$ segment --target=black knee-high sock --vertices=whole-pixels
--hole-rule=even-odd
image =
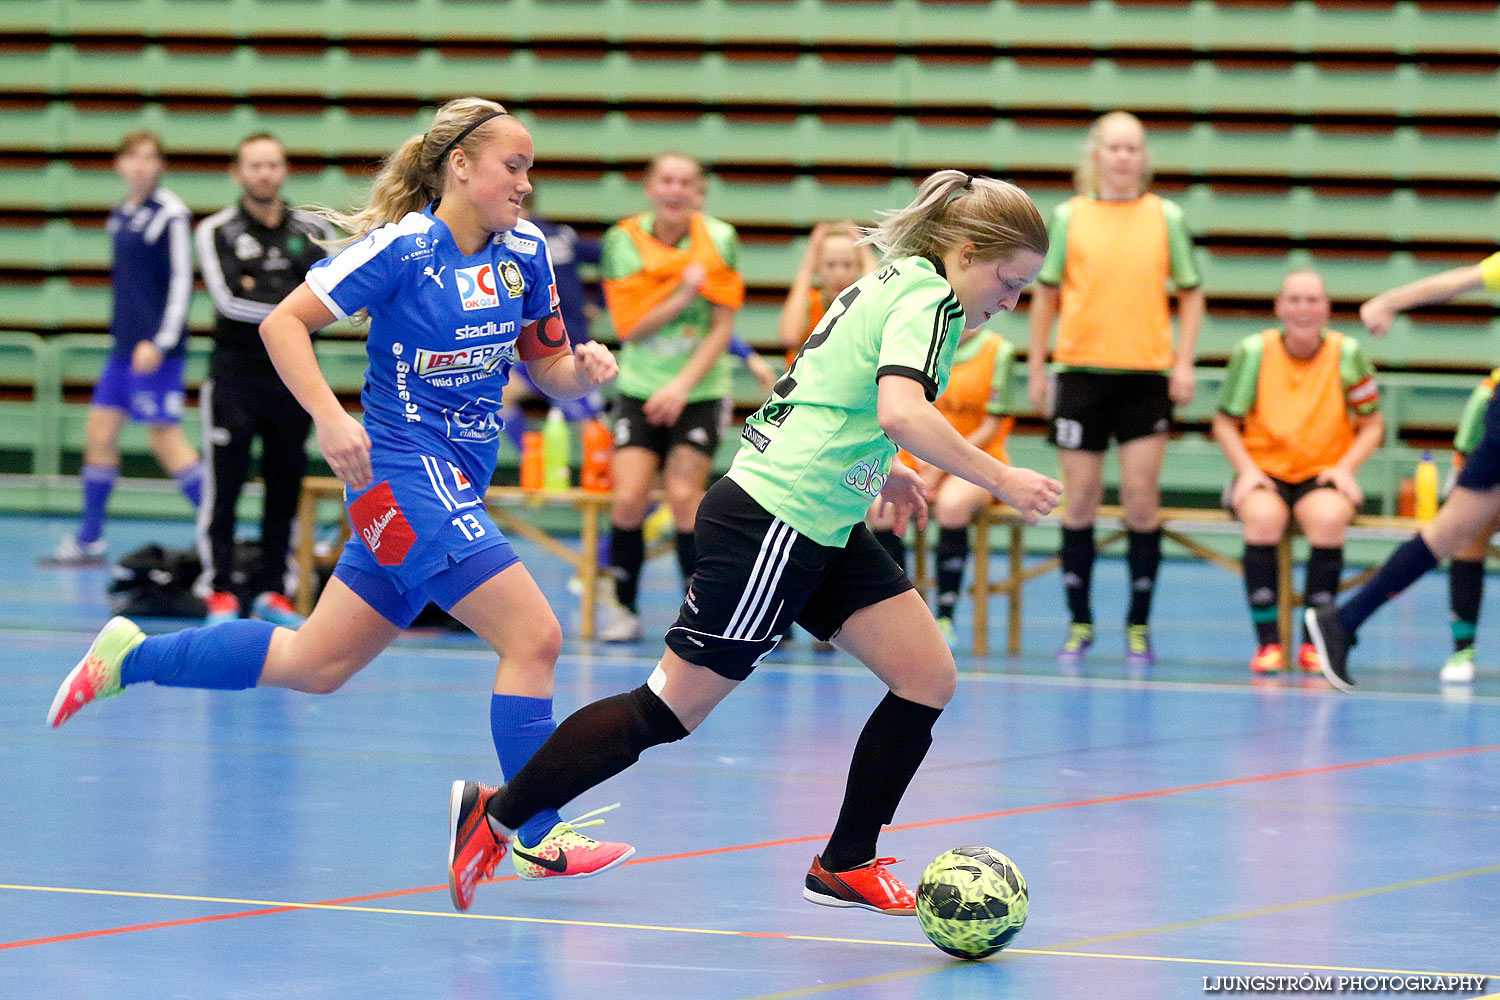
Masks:
[[[696,563],[696,554],[695,533],[678,531],[675,535],[675,543],[677,558],[682,579],[685,585],[692,577]]]
[[[1243,557],[1244,583],[1257,642],[1262,645],[1279,642],[1278,612],[1279,590],[1277,551],[1275,545],[1256,545],[1246,543]]]
[[[869,718],[857,742],[851,764],[843,804],[833,832],[820,857],[825,869],[842,872],[868,863],[876,858],[876,845],[881,825],[891,823],[895,810],[931,744],[931,730],[942,710],[925,706],[888,693]]]
[[[1062,528],[1061,566],[1066,598],[1072,621],[1081,624],[1093,624],[1090,595],[1092,571],[1096,555],[1094,530],[1092,526],[1081,528]]]
[[[1315,608],[1336,603],[1339,585],[1343,570],[1343,547],[1311,547],[1304,580],[1305,606]]]
[[[906,549],[903,540],[896,535],[891,529],[879,529],[872,532],[875,538],[903,571],[909,575]]]
[[[1449,573],[1449,588],[1452,634],[1455,652],[1473,646],[1480,612],[1484,583],[1484,561],[1456,560],[1450,562]]]
[[[1127,567],[1129,573],[1131,594],[1127,618],[1127,625],[1144,625],[1148,623],[1161,559],[1161,528],[1145,532],[1129,531],[1127,541]]]
[[[502,826],[514,831],[533,816],[547,809],[559,809],[574,798],[632,765],[646,748],[685,738],[689,733],[669,707],[645,685],[629,692],[606,698],[583,707],[564,720],[524,767],[488,802],[487,814]]]
[[[1346,604],[1339,609],[1338,618],[1344,630],[1352,637],[1366,620],[1384,604],[1437,565],[1437,559],[1419,533],[1397,548],[1371,579],[1364,584]]]
[[[642,528],[627,529],[612,524],[610,549],[611,573],[615,580],[617,600],[631,612],[637,611],[639,577],[644,560],[644,539]]]
[[[959,528],[942,528],[939,533],[936,550],[936,570],[937,606],[936,617],[941,618],[951,618],[958,600],[965,568],[969,555],[969,535],[967,527]]]

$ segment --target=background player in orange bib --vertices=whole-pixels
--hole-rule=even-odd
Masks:
[[[1015,356],[1014,346],[997,332],[970,326],[962,332],[946,389],[933,404],[968,442],[1009,465],[1005,443],[1015,421],[1008,413],[1007,394]],[[899,457],[921,475],[939,529],[936,548],[936,595],[934,612],[939,629],[951,648],[956,647],[957,635],[953,619],[969,554],[969,527],[976,514],[993,500],[991,493],[960,477],[956,477],[903,451]],[[872,510],[870,524],[877,539],[903,564],[905,552],[888,516],[882,518]]]
[[[852,222],[820,222],[815,225],[782,309],[778,324],[779,338],[786,349],[785,367],[790,367],[797,354],[825,313],[829,302],[856,280],[876,269],[876,260],[868,244],[858,244],[860,236]]]
[[[1294,515],[1311,547],[1304,588],[1307,607],[1330,605],[1336,598],[1343,562],[1342,548],[1346,530],[1365,499],[1354,473],[1381,443],[1383,426],[1373,369],[1355,340],[1326,327],[1331,307],[1322,277],[1305,269],[1286,276],[1274,305],[1281,326],[1242,339],[1232,354],[1213,424],[1213,434],[1236,472],[1226,500],[1245,528],[1244,579],[1258,645],[1249,667],[1256,674],[1277,673],[1288,665],[1278,632],[1278,583],[1276,546]],[[1296,660],[1303,671],[1317,674],[1320,668],[1311,642],[1301,642]]]
[[[607,309],[620,343],[618,393],[612,415],[616,450],[612,459],[611,562],[619,606],[599,634],[604,641],[632,641],[642,635],[637,613],[637,588],[645,550],[642,526],[650,506],[650,491],[660,471],[675,527],[678,561],[685,580],[695,561],[694,520],[728,414],[731,362],[726,356],[736,312],[743,303],[746,288],[737,268],[738,238],[732,226],[702,213],[704,178],[699,163],[681,154],[664,154],[651,163],[645,186],[650,209],[616,224],[604,236],[602,268]]]
[[[1103,496],[1102,461],[1111,436],[1119,443],[1120,499],[1128,532],[1128,568],[1131,592],[1126,621],[1127,664],[1141,668],[1153,664],[1148,621],[1160,559],[1159,482],[1172,406],[1190,403],[1194,392],[1194,352],[1205,301],[1181,212],[1176,205],[1148,192],[1150,173],[1144,129],[1137,117],[1115,111],[1094,122],[1075,180],[1078,195],[1056,209],[1051,225],[1049,252],[1033,292],[1030,323],[1029,390],[1032,405],[1050,418],[1049,439],[1057,445],[1065,494],[1061,555],[1064,582],[1072,623],[1058,662],[1076,665],[1095,638],[1089,587],[1095,555],[1093,524]],[[1055,397],[1050,402],[1045,362],[1054,317],[1058,318]],[[1178,291],[1178,339],[1174,350],[1167,281]]]

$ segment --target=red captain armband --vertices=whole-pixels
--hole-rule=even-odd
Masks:
[[[559,314],[554,312],[546,318],[526,324],[522,327],[516,343],[519,358],[523,361],[535,360],[570,350],[569,341],[564,323]]]

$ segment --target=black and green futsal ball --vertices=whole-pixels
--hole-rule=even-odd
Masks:
[[[965,960],[980,960],[1006,947],[1026,923],[1030,898],[1024,877],[1007,856],[985,846],[964,846],[952,848],[934,860],[923,873],[916,896],[917,917],[925,934],[938,949]]]

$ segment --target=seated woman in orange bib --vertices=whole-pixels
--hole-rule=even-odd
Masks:
[[[1244,578],[1258,645],[1249,666],[1254,674],[1272,674],[1288,667],[1278,630],[1279,598],[1276,547],[1294,515],[1311,547],[1304,588],[1307,607],[1333,604],[1342,571],[1344,533],[1365,499],[1354,474],[1381,442],[1383,426],[1373,369],[1355,339],[1326,328],[1331,306],[1322,279],[1315,271],[1303,270],[1285,277],[1274,308],[1281,326],[1242,339],[1231,356],[1212,431],[1236,472],[1226,500],[1245,528]],[[1315,648],[1305,639],[1298,648],[1297,665],[1306,673],[1320,672]]]

